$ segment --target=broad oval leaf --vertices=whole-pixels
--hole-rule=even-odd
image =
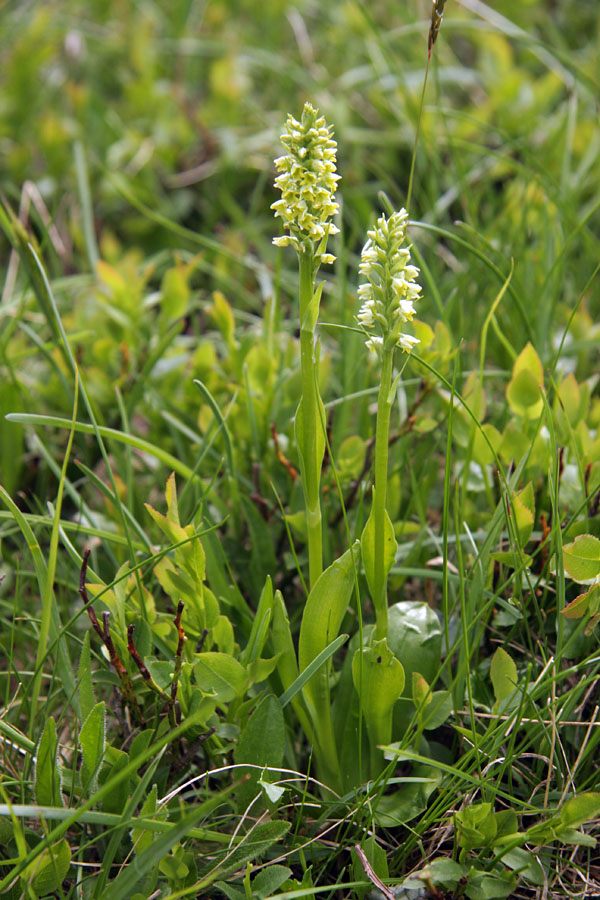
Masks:
[[[592,535],[588,534],[583,534],[576,537],[573,543],[563,546],[563,561],[566,572],[576,581],[584,582],[597,577],[600,573],[600,540]]]
[[[412,686],[412,672],[419,672],[431,686],[438,671],[441,661],[441,652],[442,636],[439,620],[435,612],[425,603],[417,601],[400,601],[389,608],[388,643],[395,656],[399,659],[405,670],[407,683]]]
[[[210,651],[201,654],[194,667],[195,681],[206,694],[215,694],[218,700],[222,702],[228,702],[243,695],[248,681],[246,670],[234,657],[224,653]]]

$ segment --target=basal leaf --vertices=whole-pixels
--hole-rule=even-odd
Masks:
[[[389,648],[386,638],[356,651],[352,663],[352,673],[354,685],[362,700],[362,708],[370,741],[373,749],[379,745],[389,743],[392,735],[392,711],[404,688],[405,679],[404,668]],[[376,777],[377,772],[371,772]]]
[[[338,635],[340,626],[351,596],[354,585],[354,568],[358,561],[359,546],[357,541],[351,549],[347,551],[328,568],[321,575],[310,592],[305,605],[300,631],[298,655],[300,672],[304,670],[317,655]]]

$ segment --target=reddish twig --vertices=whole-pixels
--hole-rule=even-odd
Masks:
[[[109,629],[109,612],[105,611],[102,615],[103,623],[101,627],[92,605],[89,599],[85,582],[90,552],[89,548],[84,551],[80,573],[79,592],[93,628],[106,648],[112,665],[120,681],[123,698],[130,707],[138,723],[142,725],[143,719],[139,705],[136,699],[130,676],[115,647]]]

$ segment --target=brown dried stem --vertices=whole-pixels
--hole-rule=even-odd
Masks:
[[[103,623],[101,627],[88,595],[86,585],[86,575],[90,551],[88,547],[84,552],[80,573],[79,592],[93,628],[106,648],[112,665],[120,680],[123,699],[129,706],[136,720],[140,724],[144,723],[139,705],[137,701],[129,674],[114,645],[109,628],[109,612],[105,611],[102,615]]]
[[[175,617],[173,621],[176,627],[178,635],[178,641],[175,658],[174,672],[171,687],[171,702],[175,705],[178,687],[178,683],[183,661],[183,647],[186,640],[187,639],[181,622],[182,614],[184,607],[183,601],[179,601]]]

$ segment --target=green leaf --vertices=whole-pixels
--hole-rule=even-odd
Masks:
[[[490,558],[510,568],[521,570],[531,565],[532,557],[521,552],[505,551],[498,551],[490,554]]]
[[[397,703],[393,713],[394,719],[393,731],[395,738],[403,734],[415,714],[411,694],[412,677],[414,672],[419,672],[431,686],[434,682],[441,663],[441,650],[442,638],[439,620],[435,612],[425,603],[417,601],[402,601],[390,607],[388,615],[388,645],[405,670],[405,688],[402,699]]]
[[[277,698],[273,695],[267,695],[258,704],[241,734],[234,753],[235,763],[251,763],[256,766],[268,766],[277,767],[281,765],[283,759],[285,740],[285,726],[282,708]],[[237,795],[241,812],[248,805],[256,794],[258,789],[258,781],[261,776],[260,770],[250,769],[246,771],[242,769],[240,774],[249,774],[249,780],[238,788]]]
[[[513,367],[512,378],[507,388],[506,394],[509,404],[514,412],[523,417],[530,419],[538,418],[543,408],[543,402],[540,392],[543,388],[543,368],[538,355],[529,341],[517,358]]]
[[[600,816],[600,792],[588,792],[572,797],[565,801],[560,810],[560,820],[561,826],[573,828],[578,828],[579,826]]]
[[[283,821],[269,821],[254,828],[242,843],[232,851],[225,851],[220,865],[210,865],[207,876],[198,883],[199,892],[197,896],[203,896],[201,890],[219,878],[225,877],[229,873],[237,871],[248,861],[254,861],[285,836],[291,827],[291,823]]]
[[[412,685],[412,673],[419,672],[430,685],[437,674],[441,661],[441,644],[442,640],[440,624],[436,613],[425,603],[418,601],[400,601],[389,608],[388,643],[395,656],[400,660],[405,670],[408,685]]]
[[[277,589],[273,599],[271,626],[269,631],[271,644],[274,654],[278,656],[277,669],[284,691],[288,690],[298,677],[298,668],[295,650],[290,628],[289,619],[282,594]]]
[[[46,722],[36,750],[36,764],[35,769],[34,792],[36,803],[42,806],[64,806],[61,790],[61,781],[57,757],[58,747],[54,717],[49,717]]]
[[[492,846],[497,830],[497,825],[490,802],[483,802],[469,806],[455,814],[455,819],[459,846],[465,850],[469,850],[484,847]]]
[[[498,842],[501,838],[512,837],[518,832],[518,821],[516,813],[511,809],[505,809],[494,814],[495,816],[497,827],[497,831],[495,841]]]
[[[506,396],[511,409],[518,415],[524,418],[531,419],[538,418],[543,408],[543,401],[541,397],[539,384],[531,372],[524,370],[513,377],[507,388]]]
[[[441,690],[432,692],[430,701],[421,714],[421,727],[425,730],[433,730],[439,728],[449,717],[453,710],[453,699],[450,691]]]
[[[424,709],[431,701],[432,692],[425,678],[418,672],[412,672],[412,697],[416,708],[422,712]]]
[[[274,601],[273,587],[270,575],[267,575],[263,587],[247,644],[240,656],[240,661],[244,664],[260,656],[265,643],[271,618]]]
[[[126,752],[112,746],[106,746],[104,762],[100,770],[98,781],[100,786],[124,769],[129,764],[129,757]],[[107,812],[115,814],[121,814],[126,806],[129,794],[129,779],[125,778],[107,795],[102,799],[102,808]]]
[[[450,890],[455,890],[459,882],[466,874],[466,870],[464,866],[450,859],[445,858],[441,858],[432,861],[427,867],[426,871],[429,873],[431,879],[434,884],[441,884]]]
[[[546,875],[542,866],[533,854],[522,848],[515,848],[502,855],[502,863],[532,884],[536,886],[541,886],[544,884]]]
[[[467,886],[465,890],[465,896],[471,900],[498,900],[509,897],[514,891],[517,881],[517,877],[513,873],[500,871],[490,874],[471,869],[468,878]]]
[[[396,702],[402,694],[405,682],[404,668],[389,648],[386,638],[356,651],[352,663],[352,673],[354,686],[362,701],[363,713],[372,749],[372,759],[383,762],[381,751],[374,752],[378,745],[390,743],[392,733],[392,711]],[[371,773],[375,778],[378,772],[374,761]]]
[[[570,576],[577,582],[584,582],[596,578],[600,573],[600,540],[590,534],[583,534],[576,537],[573,542],[563,547],[563,561],[565,569]]]
[[[568,619],[577,619],[583,617],[594,605],[597,608],[598,601],[600,600],[600,586],[595,584],[589,590],[577,596],[561,610],[561,614]]]
[[[271,895],[289,879],[293,872],[287,867],[275,864],[268,866],[260,872],[252,881],[252,890],[261,900]]]
[[[493,656],[490,668],[490,675],[496,700],[496,708],[513,694],[517,685],[518,677],[516,665],[508,653],[503,648],[498,647]]]
[[[261,788],[271,804],[277,804],[285,792],[285,788],[266,781],[262,778],[260,778],[257,783]]]
[[[306,308],[304,319],[301,323],[301,329],[314,332],[318,320],[319,308],[324,285],[324,281],[321,281],[314,292],[311,299]]]
[[[71,852],[67,840],[63,839],[45,849],[40,855],[21,872],[21,880],[30,883],[37,896],[44,897],[58,890],[66,876],[70,866],[71,858]]]
[[[352,593],[355,581],[355,567],[358,563],[359,545],[357,541],[352,548],[348,550],[338,559],[318,578],[309,595],[305,605],[300,630],[298,652],[300,673],[304,671],[310,664],[337,636]],[[314,706],[317,712],[324,704],[329,710],[329,683],[328,666],[321,668],[304,687],[304,695]]]
[[[366,443],[362,438],[357,435],[352,435],[343,440],[336,454],[336,464],[340,481],[346,481],[358,478],[362,470],[364,464],[366,451]]]
[[[103,759],[106,729],[105,714],[105,702],[99,702],[91,711],[80,730],[79,741],[82,753],[81,780],[83,791],[89,794],[95,789],[96,777]]]
[[[161,314],[167,321],[178,319],[184,316],[189,302],[190,290],[188,285],[187,268],[181,265],[177,265],[164,273],[161,284]]]
[[[438,768],[426,765],[416,765],[406,783],[402,785],[391,794],[387,794],[380,797],[374,810],[374,818],[377,824],[384,828],[394,828],[405,824],[421,814],[427,807],[428,799],[442,781],[442,774]]]
[[[223,894],[229,900],[247,900],[247,895],[245,891],[241,891],[222,881],[216,881],[215,885]],[[143,900],[146,900],[145,895]]]
[[[228,345],[231,345],[234,339],[235,327],[235,322],[232,308],[222,292],[216,289],[213,293],[213,305],[208,310],[216,325]]]
[[[331,657],[348,639],[348,634],[342,634],[329,644],[292,683],[288,689],[279,697],[283,709],[296,695]]]
[[[272,530],[254,504],[246,497],[242,496],[240,500],[250,537],[251,554],[250,559],[250,572],[253,588],[257,593],[271,572],[276,572],[278,567],[275,557]]]
[[[139,855],[154,841],[155,833],[139,828],[132,828],[130,834],[133,845],[134,852]],[[157,786],[153,785],[152,789],[145,799],[139,814],[138,818],[142,819],[147,818],[153,818],[157,810]]]
[[[248,681],[248,686],[259,684],[267,679],[276,668],[277,664],[277,656],[269,659],[254,659],[247,665]]]
[[[595,838],[577,829],[571,828],[555,829],[551,838],[559,841],[564,844],[580,846],[596,847],[597,842]]]
[[[371,513],[361,535],[361,547],[365,576],[372,596],[374,595],[375,585],[375,525],[374,508],[375,491],[373,487],[373,501]],[[394,563],[398,547],[395,537],[393,526],[386,509],[385,513],[383,569],[386,576]]]
[[[315,459],[315,471],[320,473],[322,466],[324,456],[325,444],[325,437],[323,431],[322,422],[326,422],[327,418],[321,398],[317,392],[317,421],[314,426],[316,431],[314,461]],[[304,446],[304,424],[303,401],[301,400],[296,411],[295,422],[295,438],[300,460],[301,475],[304,483],[306,483],[305,464],[306,454]]]
[[[531,483],[528,487],[518,494],[512,494],[511,510],[514,517],[514,523],[518,542],[521,548],[525,546],[529,540],[533,529],[534,519],[533,493]]]
[[[199,654],[198,660],[194,666],[195,681],[206,694],[215,694],[217,699],[221,702],[228,702],[242,696],[247,686],[248,680],[246,670],[235,658],[227,654],[210,651]]]
[[[361,847],[368,861],[376,875],[383,881],[389,878],[389,872],[386,853],[374,837],[372,836],[361,840]],[[352,872],[354,881],[361,881],[365,879],[365,869],[354,848],[352,848]],[[355,888],[355,892],[360,899],[365,898],[370,892],[369,888]]]

